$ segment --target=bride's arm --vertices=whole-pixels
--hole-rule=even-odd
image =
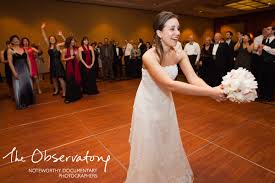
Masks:
[[[153,54],[149,52],[147,52],[143,55],[142,60],[143,58],[143,63],[145,66],[150,75],[153,79],[159,86],[167,89],[171,91],[189,95],[204,96],[208,96],[213,98],[219,101],[223,100],[224,96],[222,91],[220,88],[216,87],[217,88],[206,87],[194,86],[196,85],[188,84],[183,82],[177,81],[172,80],[168,75],[162,68]]]
[[[209,87],[207,88],[211,87],[207,84],[199,77],[197,75],[194,71],[191,65],[188,57],[184,51],[181,51],[179,57],[180,57],[180,61],[179,64],[182,71],[186,77],[188,82],[193,85],[203,87]]]

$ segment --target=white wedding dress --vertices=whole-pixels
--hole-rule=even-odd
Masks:
[[[193,173],[185,153],[181,140],[175,108],[172,93],[159,87],[153,80],[146,69],[142,69],[142,79],[138,88],[133,108],[132,120],[129,140],[131,148],[129,166],[125,183],[193,183]],[[163,70],[168,74],[170,78],[175,79],[178,73],[177,65],[171,65],[162,67]]]

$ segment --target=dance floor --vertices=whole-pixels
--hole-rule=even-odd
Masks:
[[[6,97],[7,89],[4,83],[0,83],[0,171],[1,183],[24,183],[87,182],[110,183],[121,183],[126,179],[130,148],[128,141],[131,119],[132,107],[139,80],[126,80],[117,82],[97,82],[101,93],[95,96],[85,96],[79,101],[69,104],[64,104],[61,97],[51,95],[52,90],[50,85],[46,82],[42,83],[45,93],[37,96],[37,104],[24,110],[15,110],[15,105]],[[248,104],[237,104],[228,102],[218,103],[209,98],[173,94],[176,106],[182,140],[191,166],[194,173],[195,183],[275,183],[275,109],[274,105],[255,102]],[[74,162],[70,159],[66,162],[53,162],[49,157],[55,153],[57,158],[62,155],[67,156],[86,155],[88,150],[90,156],[101,156],[107,163],[98,160]],[[25,157],[24,162],[11,162],[11,158],[8,154],[15,146],[18,152],[18,161]],[[105,160],[110,154],[110,161]],[[91,171],[87,173],[74,171]],[[83,176],[76,178],[76,174]],[[13,152],[13,161],[16,156]],[[103,171],[106,164],[106,172]],[[44,154],[45,149],[48,157]],[[38,153],[33,156],[34,152]],[[3,159],[6,154],[7,158]]]

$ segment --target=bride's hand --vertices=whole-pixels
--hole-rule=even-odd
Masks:
[[[225,101],[226,99],[226,97],[223,91],[223,86],[221,85],[219,86],[217,86],[212,88],[213,90],[212,94],[209,96],[214,99],[218,102]]]

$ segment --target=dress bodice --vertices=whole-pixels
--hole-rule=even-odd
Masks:
[[[53,49],[49,49],[48,52],[49,55],[51,60],[53,61],[56,60],[60,60],[61,58],[61,52],[55,48]]]
[[[176,64],[172,65],[164,66],[162,66],[162,69],[167,73],[170,78],[174,80],[177,77],[178,73],[178,68]],[[147,70],[142,68],[142,81],[146,83],[148,82],[149,83],[153,83],[151,82],[155,83],[154,82],[149,73]]]
[[[27,56],[26,52],[24,52],[21,54],[14,52],[13,55],[13,63],[15,66],[18,65],[27,64]]]

